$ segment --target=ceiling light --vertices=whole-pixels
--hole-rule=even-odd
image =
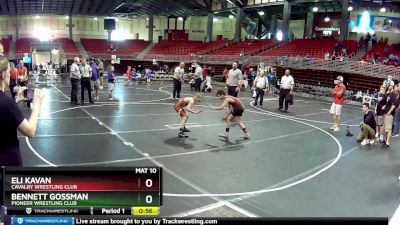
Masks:
[[[330,20],[330,18],[329,17],[325,17],[324,21],[327,22],[331,21]]]
[[[94,17],[94,20],[98,20],[98,18],[96,17]]]
[[[229,15],[229,19],[234,19],[234,16],[233,15]]]
[[[119,21],[119,19],[117,18],[113,19],[116,21]]]
[[[179,22],[180,21],[183,21],[183,17],[178,17]]]
[[[386,8],[384,7],[383,6],[380,10],[380,12],[384,13],[385,11],[386,13]]]
[[[217,18],[213,18],[213,21],[216,22],[219,20]]]
[[[352,11],[353,9],[352,5],[351,7],[350,5],[348,8],[348,11]]]
[[[318,10],[318,7],[313,7],[312,11],[315,12],[319,11]]]
[[[265,13],[262,11],[260,11],[257,13],[261,16],[263,16]]]
[[[387,21],[390,23],[392,23],[392,20]]]
[[[65,19],[69,19],[69,16],[65,16]]]
[[[38,15],[35,16],[36,19],[40,19],[40,16]]]

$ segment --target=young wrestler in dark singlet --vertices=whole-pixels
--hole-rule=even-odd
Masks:
[[[242,116],[244,111],[244,107],[239,98],[227,95],[226,95],[225,91],[221,90],[218,90],[216,95],[219,99],[223,101],[222,105],[218,107],[210,107],[213,109],[217,110],[221,110],[228,106],[230,106],[231,111],[230,112],[227,118],[226,123],[226,132],[219,135],[221,137],[228,138],[229,136],[229,132],[231,125],[232,121],[235,117],[237,123],[241,129],[242,129],[243,133],[242,137],[245,139],[249,139],[250,135],[247,129],[243,123],[242,122]]]

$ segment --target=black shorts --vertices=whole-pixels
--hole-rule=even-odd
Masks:
[[[235,116],[240,116],[240,118],[243,114],[244,110],[243,108],[232,108],[231,112],[230,112],[233,116],[237,117]]]
[[[228,93],[228,95],[235,97],[239,96],[238,95],[238,92],[236,90],[237,86],[229,86],[227,87]]]

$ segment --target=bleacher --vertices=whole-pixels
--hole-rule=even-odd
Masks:
[[[272,40],[246,40],[246,41],[235,43],[225,48],[220,49],[216,51],[209,53],[209,55],[227,55],[232,56],[236,55],[238,56],[242,53],[246,55],[251,55],[259,53],[261,51],[266,48],[270,48],[274,46],[274,41]]]
[[[384,52],[385,46],[382,44],[377,44],[371,49],[363,56],[363,59],[366,59],[373,58],[375,54],[379,54],[379,55],[382,61],[385,57]],[[400,57],[400,51],[397,51],[396,46],[394,45],[390,45],[389,48],[389,55],[392,54]]]
[[[61,43],[61,44],[64,51],[67,57],[70,58],[78,56],[79,57],[81,55],[79,50],[76,45],[71,39],[67,38],[61,38],[57,40]]]
[[[16,41],[16,58],[22,58],[24,53],[29,53],[30,51],[30,47],[32,42],[38,42],[39,40],[35,38],[21,38]]]
[[[314,58],[324,58],[324,54],[327,52],[331,54],[333,52],[334,48],[338,41],[334,39],[323,39],[319,40],[309,39],[297,39],[289,43],[273,49],[257,54],[260,56],[266,56],[277,57],[284,56],[293,57],[300,56],[302,57],[311,56]],[[357,44],[355,41],[350,40],[342,42],[341,44],[347,48],[347,54],[349,55],[357,50]]]
[[[132,58],[135,57],[147,47],[150,43],[149,41],[139,40],[112,41],[104,40],[106,39],[93,39],[81,38],[81,42],[84,47],[92,57],[110,57],[110,55],[117,55],[117,57],[128,57]]]
[[[194,54],[199,51],[201,51],[207,48],[207,44],[200,41],[195,41],[175,40],[162,40],[162,41],[155,45],[153,49],[147,54],[150,55],[189,55]]]
[[[345,84],[347,89],[355,91],[361,91],[378,89],[383,82],[383,78],[373,77],[368,77],[367,80],[364,75],[344,73],[340,73],[333,71],[318,70],[308,69],[290,69],[291,73],[295,79],[295,83],[306,85],[310,85],[312,87],[327,87],[332,88],[334,79],[341,74],[345,79]],[[286,68],[281,67],[277,67],[277,74],[280,78],[285,72]]]
[[[206,54],[216,50],[220,50],[218,49],[229,46],[231,43],[232,45],[232,41],[222,40],[224,41],[213,41],[206,43],[205,44],[202,49],[198,49],[196,52],[196,54]]]

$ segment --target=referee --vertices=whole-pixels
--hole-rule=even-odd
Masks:
[[[283,111],[283,112],[287,112],[288,110],[289,100],[292,100],[293,96],[294,80],[294,79],[290,74],[290,70],[286,70],[285,73],[285,74],[281,79],[280,91],[279,96],[279,106],[278,110],[282,111],[283,105],[284,100],[285,102],[285,108]]]
[[[180,62],[179,66],[175,68],[174,72],[173,83],[173,97],[175,100],[176,96],[179,100],[180,96],[182,82],[184,78],[184,70],[185,64],[184,62]]]
[[[79,105],[77,96],[79,87],[79,82],[81,78],[80,70],[79,65],[80,59],[77,57],[74,58],[74,63],[71,65],[70,70],[71,91],[71,104]]]

